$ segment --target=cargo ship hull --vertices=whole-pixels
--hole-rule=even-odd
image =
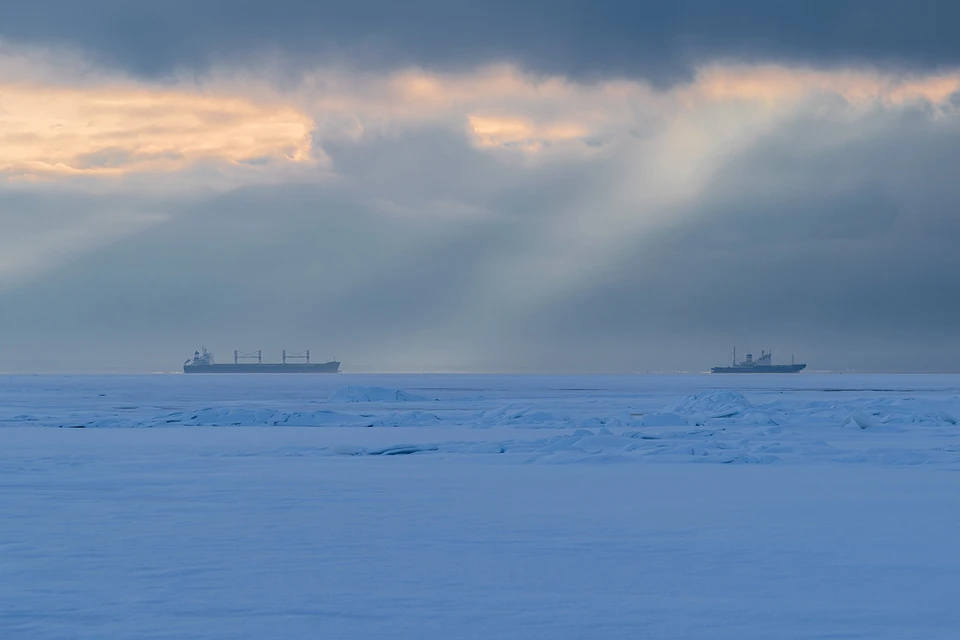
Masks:
[[[205,347],[200,351],[195,352],[193,358],[186,360],[183,366],[183,373],[211,373],[216,374],[225,373],[234,374],[239,373],[262,374],[303,374],[338,373],[341,362],[335,360],[323,363],[310,363],[310,351],[290,353],[283,349],[281,363],[262,363],[262,351],[248,353],[234,352],[234,362],[221,364],[214,362],[213,354],[207,351]],[[255,360],[255,362],[240,362],[241,359]],[[297,359],[305,360],[301,362],[288,362]]]
[[[184,364],[183,369],[184,373],[246,373],[261,374],[324,373],[335,373],[339,371],[340,362],[332,361],[327,363],[295,364],[270,363],[256,364],[252,363],[224,364]]]
[[[794,364],[792,365],[780,365],[740,367],[733,366],[725,367],[714,367],[711,369],[712,373],[797,373],[805,368],[806,364]]]
[[[805,368],[806,364],[792,363],[788,365],[772,365],[772,353],[764,350],[759,358],[754,359],[752,354],[748,353],[743,361],[738,361],[736,357],[736,350],[734,347],[733,361],[731,366],[718,366],[711,369],[711,373],[756,373],[760,374],[777,373],[797,373]]]

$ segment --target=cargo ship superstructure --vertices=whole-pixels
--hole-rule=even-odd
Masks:
[[[745,359],[739,362],[736,359],[736,351],[734,348],[733,366],[712,367],[712,373],[795,373],[804,369],[807,364],[802,364],[792,363],[788,365],[772,365],[772,352],[763,351],[760,357],[754,360],[752,354],[748,353]]]
[[[283,349],[280,363],[266,363],[262,361],[262,350],[246,353],[234,350],[234,363],[216,364],[213,355],[203,347],[201,351],[196,351],[193,358],[186,360],[183,366],[183,373],[338,373],[341,362],[334,360],[323,363],[310,363],[310,350],[302,352],[288,352]]]

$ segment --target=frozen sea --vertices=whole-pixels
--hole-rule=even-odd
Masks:
[[[960,638],[960,376],[798,374],[726,376],[303,375],[0,376],[0,638],[159,638],[224,639],[253,638],[677,638]]]

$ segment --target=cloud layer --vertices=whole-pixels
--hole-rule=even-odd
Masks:
[[[236,97],[221,97],[178,91],[124,87],[70,88],[8,84],[1,86],[4,123],[0,138],[0,172],[9,176],[29,178],[55,173],[74,175],[121,175],[128,172],[174,172],[204,161],[219,161],[231,163],[258,163],[280,158],[299,163],[310,158],[310,121],[305,115],[288,106],[259,105]]]
[[[306,68],[332,62],[381,71],[416,66],[459,71],[496,62],[512,62],[536,72],[578,77],[641,77],[664,83],[688,78],[693,69],[719,58],[820,66],[858,66],[866,63],[925,70],[960,64],[960,46],[952,28],[960,19],[960,6],[939,0],[814,0],[783,2],[760,0],[677,0],[673,2],[606,0],[491,0],[481,3],[464,0],[415,0],[399,3],[383,0],[275,0],[269,3],[235,0],[170,0],[134,3],[123,0],[37,0],[27,3],[4,3],[0,10],[0,36],[17,41],[70,46],[92,52],[104,63],[142,75],[165,75],[182,68],[201,69],[222,61],[247,67],[268,55],[279,55]]]
[[[588,371],[700,370],[727,358],[728,348],[794,350],[815,369],[956,369],[960,344],[953,336],[960,309],[948,294],[960,283],[956,254],[960,120],[960,75],[948,44],[900,38],[902,64],[856,64],[869,42],[855,38],[837,57],[822,65],[799,27],[762,60],[687,59],[669,82],[603,61],[619,37],[611,25],[608,51],[564,67],[536,62],[550,48],[540,43],[498,55],[495,36],[483,55],[424,65],[417,54],[369,66],[308,55],[296,66],[283,59],[298,47],[295,28],[284,55],[241,64],[242,57],[221,63],[254,10],[241,3],[212,43],[191,45],[191,26],[158,18],[150,33],[182,29],[186,53],[163,57],[146,37],[139,53],[160,56],[151,64],[108,65],[97,57],[135,46],[108,39],[99,54],[87,38],[97,25],[37,22],[29,45],[7,45],[0,53],[0,272],[1,332],[18,338],[6,354],[9,369],[133,370],[174,368],[201,342],[223,354],[234,348],[307,348],[341,358],[347,370],[423,370]],[[381,50],[398,45],[415,26],[397,17]],[[140,10],[111,5],[116,19],[136,25]],[[44,43],[51,38],[87,46],[87,55]],[[516,22],[523,25],[534,5],[516,5]],[[715,49],[737,30],[711,32]],[[538,37],[569,23],[553,16]],[[213,4],[199,4],[195,18],[200,25]],[[841,3],[836,10],[857,13],[857,3]],[[23,24],[29,6],[7,24]],[[171,72],[160,79],[146,68]]]

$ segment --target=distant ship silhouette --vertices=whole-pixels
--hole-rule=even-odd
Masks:
[[[772,365],[772,352],[763,351],[760,357],[754,360],[752,354],[748,353],[745,359],[739,362],[736,359],[736,351],[734,347],[733,366],[712,367],[711,373],[795,373],[804,369],[807,364]]]
[[[288,354],[284,349],[281,363],[263,363],[261,350],[247,354],[234,350],[234,363],[218,364],[214,363],[213,354],[207,351],[204,346],[202,352],[196,351],[192,359],[187,360],[183,366],[183,373],[338,373],[341,362],[335,360],[324,363],[310,363],[310,351]],[[303,360],[302,362],[288,363],[289,359]],[[240,362],[241,359],[255,360],[255,362]]]

